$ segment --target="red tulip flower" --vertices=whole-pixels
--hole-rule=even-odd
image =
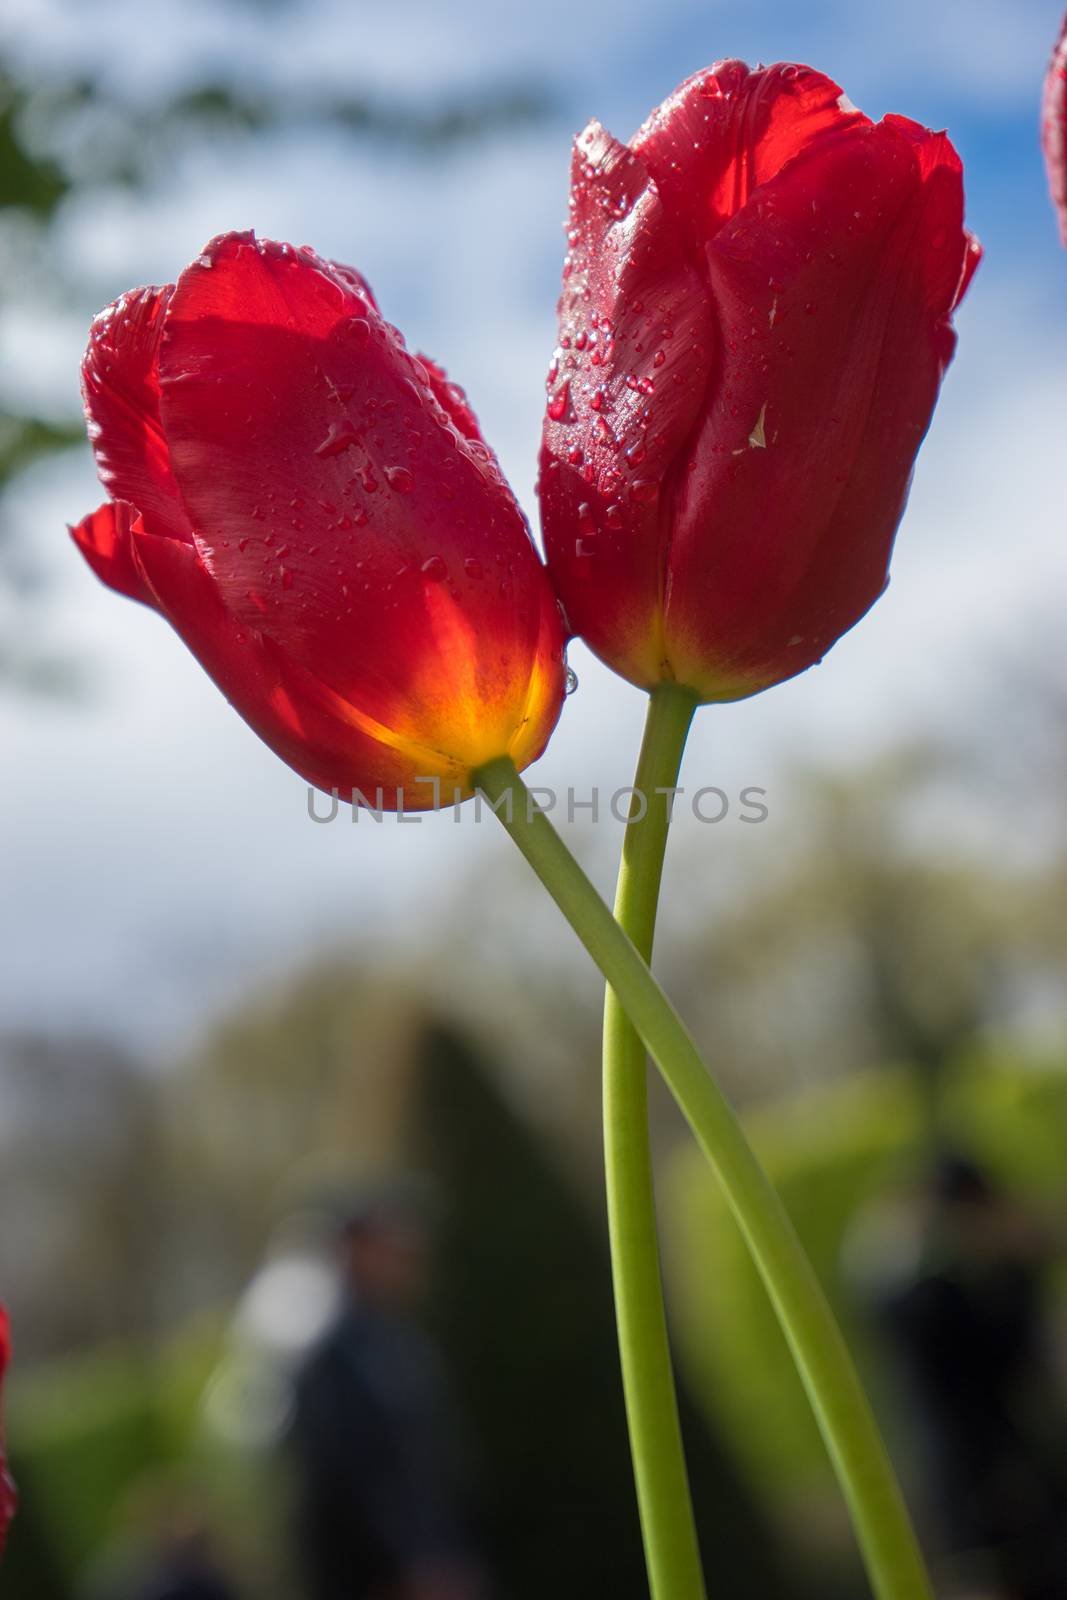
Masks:
[[[1042,139],[1051,196],[1058,215],[1063,242],[1067,246],[1067,16],[1065,16],[1060,35],[1052,55],[1045,80],[1042,113]]]
[[[556,601],[525,522],[461,392],[430,360],[410,356],[398,331],[383,319],[365,282],[354,270],[248,234],[221,235],[171,285],[127,293],[95,320],[82,372],[89,433],[109,501],[71,531],[91,567],[109,586],[162,612],[255,732],[311,783],[390,808],[418,809],[471,792],[471,771],[505,753],[521,768],[540,754],[559,714],[564,688],[563,637]]]
[[[576,141],[558,346],[549,374],[540,486],[546,553],[572,628],[614,669],[643,688],[674,679],[708,701],[741,699],[806,669],[863,615],[881,593],[914,462],[956,341],[950,320],[978,260],[978,245],[963,227],[962,165],[947,138],[896,115],[872,125],[827,77],[800,65],[753,70],[728,60],[688,80],[654,113],[627,147],[592,122]]]
[[[17,1494],[7,1469],[3,1445],[2,1423],[0,1426],[0,1554],[4,1548],[9,1527],[17,1506]],[[0,1306],[0,1392],[10,1358],[10,1337],[8,1316],[4,1308]]]

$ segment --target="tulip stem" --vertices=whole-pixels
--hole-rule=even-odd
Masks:
[[[692,1039],[642,957],[532,798],[509,757],[489,762],[474,774],[474,781],[599,968],[656,1063],[718,1179],[771,1300],[800,1375],[847,1502],[875,1596],[880,1600],[932,1600],[932,1589],[895,1475],[861,1384],[833,1314],[784,1207],[749,1144],[736,1115],[705,1066]]]
[[[705,1589],[679,1421],[660,1268],[648,1108],[647,1055],[642,1041],[609,984],[605,992],[603,1047],[603,1095],[606,1192],[620,1358],[634,1472],[652,1600],[703,1600]],[[646,962],[651,960],[661,880],[675,786],[688,732],[698,702],[691,692],[666,683],[652,691],[625,834],[616,893],[615,918]]]

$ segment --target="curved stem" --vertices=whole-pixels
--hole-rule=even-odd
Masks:
[[[605,992],[603,1052],[604,1145],[607,1204],[620,1358],[635,1480],[652,1600],[703,1600],[705,1589],[679,1422],[660,1269],[648,1116],[647,1051],[610,985]],[[646,962],[651,958],[661,878],[675,784],[697,699],[688,691],[666,683],[652,692],[623,847],[615,904],[615,918]]]
[[[656,1063],[717,1176],[771,1300],[797,1366],[846,1499],[877,1600],[933,1600],[930,1583],[891,1464],[837,1323],[781,1202],[750,1147],[734,1112],[706,1069],[692,1039],[644,961],[526,789],[509,757],[489,762],[473,776],[476,784],[595,961]]]

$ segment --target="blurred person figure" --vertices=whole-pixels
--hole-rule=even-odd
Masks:
[[[920,1203],[910,1267],[880,1294],[881,1318],[917,1404],[929,1490],[951,1566],[958,1569],[965,1593],[1006,1600],[1064,1600],[1067,1595],[1067,1490],[1064,1409],[1047,1359],[1043,1283],[1048,1256],[1036,1224],[971,1160],[948,1152],[939,1159]]]
[[[291,1441],[297,1476],[298,1553],[311,1600],[483,1600],[486,1588],[471,1534],[470,1494],[461,1423],[438,1352],[418,1322],[417,1312],[428,1278],[429,1240],[425,1211],[411,1191],[392,1185],[369,1192],[345,1215],[337,1244],[344,1295],[336,1320],[307,1356],[296,1376]]]

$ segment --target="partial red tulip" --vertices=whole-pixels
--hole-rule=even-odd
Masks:
[[[383,319],[364,280],[350,268],[247,233],[217,237],[172,285],[128,292],[96,319],[82,370],[89,431],[109,501],[71,531],[91,567],[111,588],[160,610],[255,732],[312,784],[388,808],[418,809],[470,793],[472,770],[507,753],[521,769],[541,753],[560,711],[564,689],[563,633],[555,598],[524,519],[461,391],[427,358],[410,356],[398,331]]]
[[[1062,241],[1067,245],[1067,15],[1065,15],[1059,38],[1052,54],[1045,81],[1042,111],[1042,139],[1051,196],[1058,215]]]
[[[17,1505],[17,1495],[14,1484],[7,1470],[2,1424],[0,1419],[0,1554],[4,1551],[8,1531]],[[0,1392],[2,1392],[3,1381],[10,1359],[10,1334],[8,1317],[4,1308],[0,1305]]]
[[[593,121],[576,141],[557,349],[550,371],[539,480],[546,553],[572,628],[615,670],[645,689],[673,679],[709,702],[743,699],[814,664],[881,594],[914,463],[956,341],[950,320],[979,259],[978,245],[963,227],[962,165],[947,138],[896,115],[873,125],[829,79],[806,67],[784,64],[756,70],[729,60],[688,80],[654,113],[627,147]]]

